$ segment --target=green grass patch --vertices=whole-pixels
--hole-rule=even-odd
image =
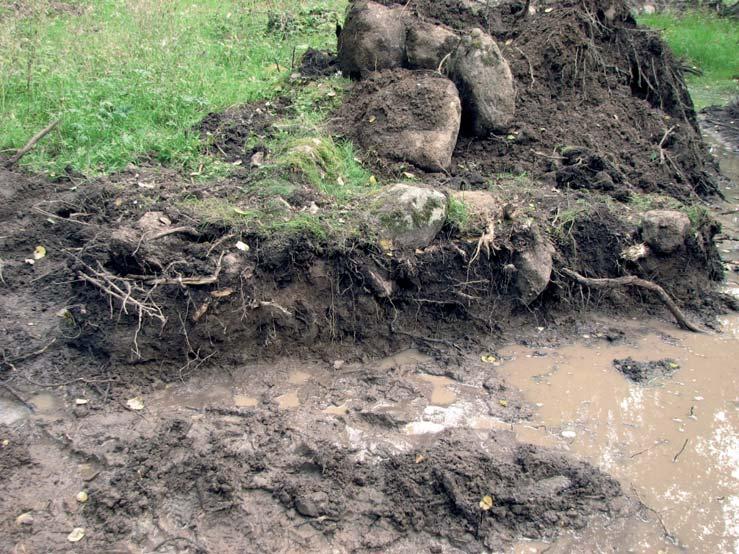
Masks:
[[[722,18],[711,12],[687,11],[689,12],[666,12],[638,17],[640,23],[660,30],[675,54],[703,72],[702,76],[687,75],[686,79],[697,109],[712,105],[724,105],[734,96],[739,95],[739,22],[730,18]]]
[[[149,160],[190,171],[212,162],[201,155],[201,140],[194,127],[206,113],[253,100],[267,99],[283,93],[292,64],[309,47],[326,48],[335,46],[334,25],[344,12],[346,0],[269,1],[247,0],[156,1],[152,0],[91,0],[74,3],[80,10],[60,12],[48,9],[48,0],[28,0],[28,10],[4,12],[0,29],[0,151],[18,148],[52,120],[60,119],[60,126],[22,161],[32,169],[58,174],[69,168],[87,175],[117,171],[130,163]],[[304,96],[305,113],[316,97]]]

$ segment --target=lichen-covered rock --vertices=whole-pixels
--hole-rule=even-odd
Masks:
[[[545,237],[535,228],[529,228],[517,234],[513,241],[516,248],[513,263],[516,269],[516,284],[521,302],[525,305],[529,305],[542,293],[549,283],[553,266],[553,256],[555,251],[549,240]]]
[[[450,68],[451,75],[458,87],[464,103],[465,110],[470,118],[470,126],[476,135],[484,136],[492,132],[504,132],[512,122],[515,110],[515,92],[512,72],[507,62],[503,57],[494,39],[477,27],[462,37],[462,41],[452,57]]]
[[[371,94],[357,116],[355,134],[360,145],[367,150],[372,150],[386,158],[409,162],[427,171],[442,171],[450,168],[453,151],[458,137],[461,120],[461,104],[456,87],[450,80],[433,74],[400,70],[392,74],[384,82],[385,74],[379,78],[383,86]]]
[[[408,27],[406,38],[406,65],[412,69],[426,69],[437,70],[441,62],[447,55],[452,53],[459,43],[459,36],[444,27],[420,21],[416,21]]]
[[[684,243],[691,225],[690,220],[685,213],[674,210],[654,210],[646,212],[643,216],[641,227],[642,237],[645,243],[655,252],[659,254],[670,254],[680,248]]]
[[[404,184],[394,184],[379,194],[373,205],[373,213],[379,221],[381,239],[391,241],[394,248],[422,248],[430,244],[441,229],[446,219],[448,204],[448,198],[440,192],[430,189]]]
[[[371,1],[359,1],[351,4],[347,13],[344,26],[338,40],[338,64],[345,76],[356,78],[363,77],[370,72],[402,67],[404,61],[406,32],[406,13],[402,7],[390,8]]]

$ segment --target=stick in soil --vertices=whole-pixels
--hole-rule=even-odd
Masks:
[[[42,139],[58,125],[59,120],[55,120],[45,128],[40,131],[35,135],[14,155],[5,163],[6,168],[10,168],[17,164],[23,156],[35,148],[36,144]]]
[[[689,441],[690,440],[686,438],[684,443],[683,443],[682,447],[679,452],[675,455],[673,459],[673,463],[677,463],[676,462],[678,458],[684,451]]]
[[[562,273],[580,284],[593,288],[613,289],[625,286],[634,286],[646,289],[655,293],[662,302],[666,306],[676,319],[680,327],[696,333],[703,333],[701,329],[689,321],[667,292],[660,286],[650,281],[645,280],[635,276],[628,276],[616,278],[588,278],[583,276],[568,268],[563,268]]]

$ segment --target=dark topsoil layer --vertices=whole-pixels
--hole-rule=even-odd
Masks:
[[[522,2],[504,3],[488,8],[476,3],[459,0],[420,0],[408,4],[408,10],[420,18],[458,30],[480,27],[496,39],[513,72],[517,94],[515,120],[509,134],[481,139],[465,134],[464,126],[455,151],[450,175],[426,178],[459,188],[484,188],[490,174],[526,172],[544,185],[596,189],[623,201],[633,192],[661,192],[683,200],[716,193],[715,168],[700,137],[692,102],[673,54],[655,33],[638,27],[623,2],[604,3],[599,0],[557,3],[521,18]],[[357,103],[382,84],[382,76],[359,85],[334,123],[337,131],[353,137]],[[589,149],[592,157],[576,169],[562,166],[561,149],[573,146]],[[405,168],[375,159],[376,166],[389,174],[399,175]],[[595,175],[604,170],[611,174],[608,184],[599,183]],[[379,1],[384,5],[405,4],[388,0]],[[605,15],[609,8],[614,12],[610,21]]]

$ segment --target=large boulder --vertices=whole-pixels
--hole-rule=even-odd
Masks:
[[[417,20],[408,25],[406,40],[406,66],[413,69],[426,69],[437,70],[445,57],[452,53],[459,43],[460,39],[456,34],[442,26]]]
[[[513,75],[507,62],[503,57],[494,39],[476,27],[462,37],[462,42],[453,54],[450,67],[451,76],[457,84],[464,103],[465,110],[470,119],[470,127],[477,136],[485,136],[492,132],[505,132],[513,120],[515,109],[515,93]]]
[[[408,249],[422,248],[429,245],[441,229],[446,219],[448,204],[448,199],[443,193],[430,189],[404,184],[395,184],[381,192],[375,200],[372,210],[375,217],[379,220],[380,230],[380,239],[391,241],[393,248]]]
[[[654,210],[646,212],[643,216],[641,224],[642,239],[654,252],[667,255],[672,253],[684,245],[691,223],[689,218],[685,213],[674,210]]]
[[[405,11],[402,7],[389,8],[371,1],[359,1],[351,4],[348,10],[344,25],[338,40],[338,60],[339,66],[344,75],[355,78],[363,77],[370,72],[402,67],[404,61],[406,32]]]
[[[383,157],[408,162],[428,171],[443,171],[449,168],[459,132],[461,117],[461,103],[454,83],[443,77],[426,73],[403,71],[399,74],[394,74],[383,83],[384,75],[380,77],[381,88],[370,93],[361,112],[357,114],[355,134],[360,145],[367,150],[372,150]]]
[[[521,302],[525,305],[529,305],[542,293],[549,283],[553,266],[553,257],[555,250],[549,241],[538,229],[531,227],[518,233],[513,241],[516,248],[512,264],[516,267],[516,284]]]

